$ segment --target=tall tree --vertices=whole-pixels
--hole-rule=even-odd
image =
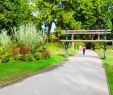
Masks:
[[[28,21],[30,13],[29,8],[29,4],[28,0],[0,0],[0,4],[1,8],[0,13],[0,29],[4,29],[8,30],[8,33],[11,34],[11,31],[12,33],[14,27],[16,26],[17,27],[18,26],[25,21]]]
[[[39,23],[40,24],[46,27],[47,30],[48,40],[50,39],[50,33],[52,26],[53,22],[56,26],[56,27],[60,27],[61,29],[65,29],[67,25],[67,27],[75,28],[74,25],[75,24],[73,20],[74,20],[73,17],[74,12],[72,8],[72,2],[71,2],[68,0],[33,0],[33,4],[35,4],[35,11],[38,11],[38,13],[37,17],[36,17]],[[69,25],[69,23],[73,25],[74,26]]]

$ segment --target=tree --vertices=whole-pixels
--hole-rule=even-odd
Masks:
[[[108,0],[95,0],[97,1],[93,0],[78,0],[75,5],[74,8],[75,9],[74,18],[76,21],[81,21],[82,25],[82,28],[89,29],[102,29],[104,28],[104,24],[105,25],[109,26],[108,21],[109,23],[108,18],[109,20],[108,11]]]
[[[62,29],[65,29],[67,25],[68,28],[74,28],[74,24],[75,24],[73,20],[74,20],[73,18],[73,14],[74,12],[72,8],[72,2],[71,2],[68,0],[60,1],[62,0],[32,0],[34,1],[33,4],[35,4],[35,11],[38,11],[38,14],[36,18],[37,18],[37,22],[40,22],[37,24],[45,26],[47,30],[48,40],[50,39],[50,34],[53,22],[54,24],[55,22],[56,27],[58,28],[58,27]],[[69,27],[69,23],[73,25],[73,26],[70,25]]]
[[[18,26],[26,21],[28,21],[30,15],[29,4],[28,0],[0,0],[0,4],[1,8],[0,9],[1,9],[0,16],[0,29],[5,29],[7,30],[9,35],[11,35],[12,31],[13,33],[13,28]]]

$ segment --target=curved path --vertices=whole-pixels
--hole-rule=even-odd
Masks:
[[[87,50],[85,56],[81,55],[81,50],[76,56],[69,58],[70,59],[63,64],[60,64],[57,66],[48,70],[47,71],[42,73],[26,79],[19,83],[0,89],[0,95],[109,95],[105,74],[102,64],[101,60],[99,59],[97,54],[95,52],[88,50]]]

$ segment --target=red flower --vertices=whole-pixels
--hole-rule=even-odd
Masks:
[[[30,52],[30,48],[27,44],[23,46],[21,50],[21,54],[28,54]]]

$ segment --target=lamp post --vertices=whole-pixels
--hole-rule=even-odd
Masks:
[[[106,59],[106,52],[107,46],[107,42],[104,42],[104,59]],[[107,40],[107,32],[106,34],[107,30],[105,26],[105,30],[104,39]]]
[[[66,41],[64,43],[66,51],[65,56],[68,57],[68,42]],[[66,40],[69,40],[68,39],[68,30],[66,26]]]
[[[109,13],[111,9],[113,13],[113,6],[111,2],[109,0],[109,5],[108,9]],[[111,34],[112,32],[111,37],[112,41],[113,39],[113,16],[111,20],[112,26]],[[112,42],[112,47],[113,45],[113,40]]]

